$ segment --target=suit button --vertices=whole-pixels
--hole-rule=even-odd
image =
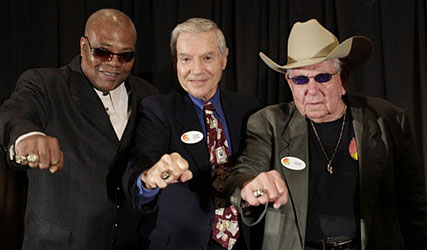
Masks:
[[[207,224],[211,226],[213,224],[213,220],[212,219],[208,219],[207,222]]]
[[[118,223],[115,223],[114,226],[116,228],[120,227],[119,226]]]
[[[120,191],[120,187],[117,187],[117,191]]]
[[[116,208],[119,209],[120,207],[120,205],[117,205]]]

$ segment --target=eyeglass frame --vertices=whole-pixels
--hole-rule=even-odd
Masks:
[[[82,36],[87,40],[92,56],[93,56],[99,60],[100,60],[103,62],[109,62],[114,58],[112,57],[117,56],[117,60],[121,63],[128,63],[132,61],[134,59],[135,55],[135,51],[124,52],[118,53],[113,52],[105,48],[99,47],[97,47],[93,48],[88,37],[86,36]],[[99,51],[103,51],[100,53],[109,53],[109,55],[108,59],[102,59],[102,57],[98,56],[95,55],[95,54],[97,50]],[[124,54],[132,54],[132,56],[130,60],[127,61],[123,58],[125,58]]]
[[[340,68],[334,73],[321,73],[317,74],[314,76],[310,76],[300,75],[292,77],[293,78],[288,77],[292,82],[294,84],[300,86],[305,85],[309,83],[311,78],[313,78],[316,82],[321,84],[325,84],[331,81],[334,75],[336,75],[341,72],[342,69]],[[304,77],[309,80],[308,81],[304,83],[300,84],[296,83],[294,78],[296,78],[297,77]],[[323,82],[318,82],[320,81],[316,80],[316,76],[317,77],[321,75],[328,75],[329,77],[329,79],[328,80]]]

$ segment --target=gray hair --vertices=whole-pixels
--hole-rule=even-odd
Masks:
[[[344,64],[343,61],[338,58],[334,58],[336,59],[329,59],[331,60],[333,65],[336,70],[337,71],[341,70]],[[294,69],[288,69],[286,72],[288,73],[288,77],[291,78],[292,78],[292,73]]]
[[[176,45],[178,37],[182,32],[199,33],[211,31],[215,31],[217,39],[217,43],[218,47],[224,57],[227,48],[225,38],[222,32],[214,21],[208,19],[202,18],[190,18],[184,22],[177,25],[172,32],[171,36],[170,45],[172,58],[176,63],[177,55]]]

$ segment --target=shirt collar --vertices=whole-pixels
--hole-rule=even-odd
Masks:
[[[209,101],[213,104],[214,107],[216,112],[222,117],[224,117],[224,115],[221,103],[220,96],[220,91],[218,91],[219,88],[217,88],[217,90],[215,94]],[[197,98],[188,93],[189,96],[193,103],[194,103],[202,112],[204,107],[205,101],[202,99]]]

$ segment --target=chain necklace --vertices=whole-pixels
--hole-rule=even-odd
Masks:
[[[328,171],[329,175],[332,175],[333,173],[333,169],[332,164],[331,164],[334,159],[338,149],[339,145],[341,141],[344,128],[346,119],[346,110],[347,106],[345,105],[344,109],[343,120],[337,144],[331,157],[332,158],[329,158],[322,143],[315,127],[311,119],[310,120],[311,125],[315,134],[317,141],[318,141],[321,148],[323,154],[328,162],[326,169]]]

